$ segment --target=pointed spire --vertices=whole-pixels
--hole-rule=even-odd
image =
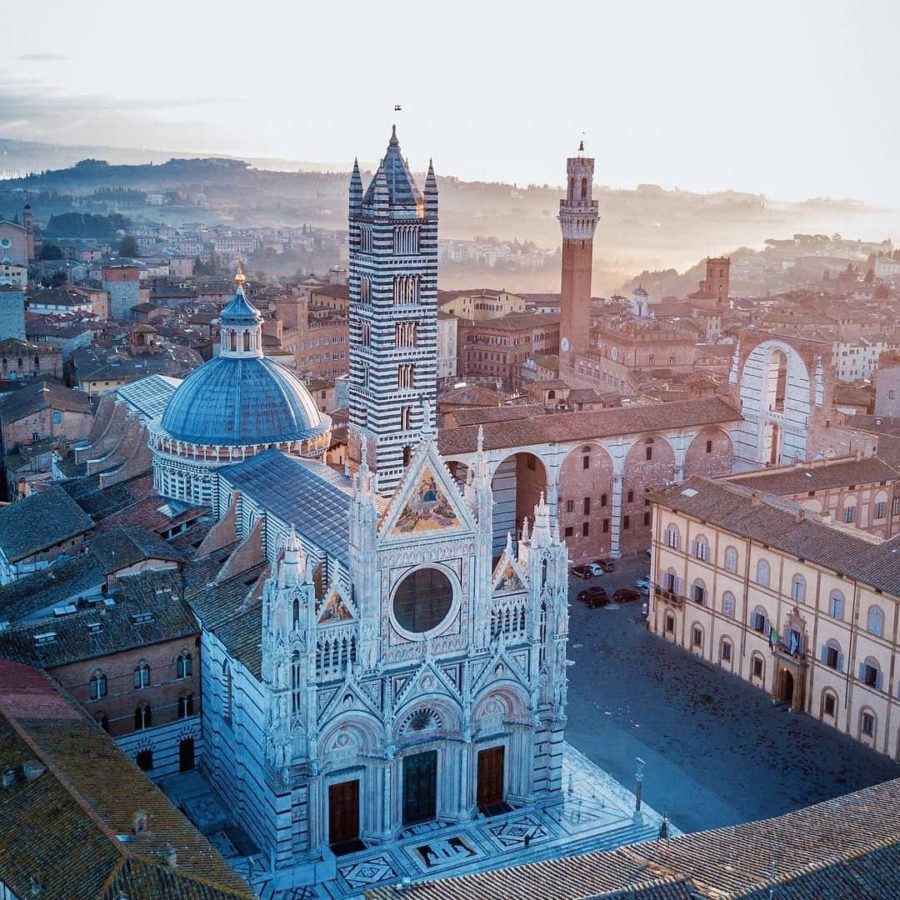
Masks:
[[[479,424],[478,428],[477,439],[477,452],[482,454],[484,447],[484,434],[483,425]]]
[[[292,523],[284,544],[284,551],[279,574],[279,581],[282,586],[295,585],[304,581],[306,565],[305,555]]]
[[[510,531],[507,532],[506,550],[509,555],[512,555],[513,547],[512,535]]]
[[[362,205],[363,188],[358,161],[355,157],[349,188],[349,206],[351,215],[358,214]]]
[[[532,533],[532,545],[545,546],[549,544],[551,539],[550,522],[550,510],[545,501],[544,493],[542,490],[539,502],[535,508],[535,514],[534,527]]]
[[[437,187],[436,178],[433,166],[433,162],[430,158],[425,184],[425,193],[437,193]]]
[[[528,542],[530,538],[529,531],[529,520],[527,516],[523,518],[523,523],[521,531],[521,542]]]
[[[389,144],[394,145],[399,145],[399,141],[397,135],[396,128],[396,124],[392,124],[392,134],[390,139]]]

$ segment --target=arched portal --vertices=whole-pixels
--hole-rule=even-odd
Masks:
[[[786,668],[781,669],[781,675],[779,691],[779,699],[790,707],[793,703],[794,691],[794,679],[792,673]]]
[[[505,545],[507,533],[512,533],[515,539],[520,536],[523,523],[526,517],[532,521],[535,507],[538,503],[542,492],[547,496],[548,490],[548,475],[546,467],[540,457],[533,453],[522,451],[506,457],[495,469],[492,482],[495,505],[493,511],[493,551],[495,559],[501,554]]]

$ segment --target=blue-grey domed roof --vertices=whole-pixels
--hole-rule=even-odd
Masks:
[[[218,356],[192,372],[173,395],[162,418],[162,427],[175,439],[202,445],[235,446],[275,443],[307,439],[325,433],[330,427],[330,417],[321,415],[308,391],[296,377],[271,360],[264,357],[236,358]]]

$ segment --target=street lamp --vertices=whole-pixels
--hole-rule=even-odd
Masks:
[[[645,761],[639,757],[635,757],[635,776],[636,782],[635,805],[635,810],[634,815],[638,819],[641,815],[642,789],[645,767]]]

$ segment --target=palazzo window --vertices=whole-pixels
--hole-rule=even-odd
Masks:
[[[414,387],[415,373],[415,364],[402,364],[398,366],[398,388],[402,390],[409,390]]]
[[[417,304],[419,301],[419,276],[413,275],[395,275],[393,281],[393,294],[394,304],[401,305]]]
[[[107,696],[107,677],[99,670],[95,670],[90,679],[90,700],[97,700]]]
[[[133,684],[134,688],[140,690],[149,687],[150,683],[150,666],[142,659],[134,670],[133,675]]]
[[[184,679],[192,676],[192,657],[190,653],[185,650],[179,656],[176,660],[176,679]]]

